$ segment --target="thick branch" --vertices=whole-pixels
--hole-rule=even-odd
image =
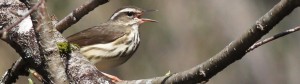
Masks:
[[[67,40],[63,37],[61,33],[54,28],[54,26],[50,20],[47,12],[44,6],[42,6],[40,12],[40,16],[42,20],[38,22],[43,22],[41,28],[39,32],[40,38],[40,44],[44,50],[44,57],[46,61],[46,66],[48,66],[44,68],[51,74],[46,78],[51,80],[48,82],[51,82],[59,84],[71,83],[80,84],[96,84],[111,83],[110,79],[103,75],[98,69],[79,53],[78,49],[70,50],[71,45],[68,44],[67,46],[69,50],[64,52],[58,48],[58,45],[62,43],[67,43]],[[68,51],[73,51],[71,52]]]
[[[232,42],[220,52],[208,60],[201,64],[193,68],[183,72],[173,74],[169,76],[166,76],[149,79],[139,80],[129,81],[125,81],[119,82],[120,84],[127,83],[154,83],[175,84],[181,84],[188,83],[186,84],[195,83],[202,83],[207,81],[212,77],[234,62],[240,59],[246,54],[246,50],[251,46],[263,36],[266,34],[278,23],[286,16],[292,12],[299,4],[300,0],[282,0],[277,4],[267,13],[258,20],[250,29],[250,30],[245,33],[239,38],[235,40]]]
[[[100,5],[107,3],[110,0],[93,0],[89,2],[85,4],[84,4],[78,8],[72,11],[72,13],[71,13],[61,20],[56,24],[55,23],[55,27],[58,31],[62,33],[65,30],[72,25],[79,21],[83,16],[87,14],[94,9]]]
[[[32,7],[32,9],[30,9],[28,13],[23,16],[17,21],[14,23],[10,25],[5,28],[2,28],[4,29],[0,31],[0,35],[1,39],[7,39],[7,31],[9,31],[11,29],[16,26],[22,21],[35,11],[36,11],[39,6],[41,5],[41,0],[39,3]]]
[[[24,69],[29,67],[34,68],[39,67],[42,61],[41,60],[40,55],[39,48],[34,46],[38,46],[37,39],[36,41],[34,30],[32,27],[32,23],[30,18],[28,15],[34,11],[35,9],[30,10],[29,11],[25,5],[16,0],[1,0],[0,3],[1,9],[0,14],[1,18],[0,19],[0,23],[1,27],[4,27],[5,29],[0,30],[7,34],[7,39],[4,40],[9,43],[17,52],[21,56],[23,60],[22,61],[20,60],[10,69],[4,77],[8,77],[6,75],[10,75],[13,74],[16,76],[23,74],[24,71],[25,73]],[[1,82],[15,82],[13,81],[7,81],[3,78]],[[26,63],[26,66],[20,66],[24,64],[22,63]],[[38,4],[34,6],[38,8]],[[24,70],[22,71],[17,71],[19,70]],[[16,78],[18,77],[14,77],[12,78]]]
[[[39,32],[36,32],[40,34],[39,35],[38,40],[41,46],[42,55],[46,62],[45,63],[45,67],[42,68],[45,69],[46,72],[41,73],[41,74],[45,80],[49,83],[53,83],[64,84],[69,83],[69,81],[65,72],[65,65],[62,59],[61,59],[59,51],[56,45],[57,42],[66,42],[66,40],[62,39],[63,37],[60,36],[53,27],[52,23],[51,23],[48,15],[45,8],[45,4],[43,4],[38,11],[38,17],[40,17],[40,19],[38,21],[40,25],[41,28]]]
[[[44,83],[55,83],[59,84],[72,83],[87,83],[85,84],[94,83],[111,83],[110,79],[105,76],[92,64],[85,58],[76,50],[73,52],[62,54],[57,46],[58,43],[67,42],[65,38],[55,29],[53,24],[50,20],[45,8],[44,3],[39,9],[37,17],[33,18],[38,18],[40,26],[40,31],[35,31],[33,28],[32,21],[30,20],[31,16],[28,16],[18,24],[14,27],[8,31],[8,38],[6,42],[10,44],[20,55],[24,59],[20,61],[24,61],[28,64],[29,68],[32,68],[42,75]],[[7,11],[18,11],[18,15],[24,16],[26,14],[23,12],[28,12],[27,7],[18,1],[12,0],[4,0],[0,5],[6,5],[2,8],[4,11],[0,13],[5,18],[0,18],[1,22],[1,26],[5,27],[15,22],[18,17],[11,14],[4,14],[9,12]],[[10,7],[15,9],[9,9]],[[39,1],[44,2],[44,0]],[[5,3],[10,2],[11,3]]]

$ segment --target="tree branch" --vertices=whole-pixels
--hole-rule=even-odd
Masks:
[[[0,83],[9,84],[11,84],[17,81],[15,80],[19,78],[17,77],[20,75],[28,75],[28,73],[26,69],[26,67],[29,67],[25,65],[27,65],[27,63],[23,60],[21,59],[23,58],[19,58],[12,66],[10,69],[8,69],[2,77]]]
[[[295,8],[299,6],[300,1],[298,0],[282,0],[277,4],[268,12],[258,20],[256,22],[250,29],[239,38],[230,43],[230,44],[217,54],[208,60],[197,66],[191,69],[187,70],[183,72],[177,73],[167,76],[158,77],[150,79],[133,80],[129,81],[124,81],[118,82],[119,84],[136,83],[152,83],[173,84],[180,84],[203,83],[207,82],[209,79],[228,66],[234,62],[242,58],[247,52],[246,52],[249,48],[251,46],[263,36],[266,34],[278,23],[286,16],[292,12]]]
[[[67,40],[62,36],[60,32],[57,31],[54,27],[53,23],[51,22],[47,12],[44,6],[43,4],[40,9],[39,12],[41,19],[42,20],[37,22],[43,22],[41,28],[42,29],[38,32],[40,36],[39,38],[40,42],[39,42],[42,47],[44,54],[44,58],[46,61],[45,65],[48,67],[44,67],[47,72],[50,73],[48,76],[46,76],[49,82],[54,83],[63,84],[68,83],[72,83],[87,84],[91,83],[96,84],[107,83],[111,83],[110,79],[103,75],[98,69],[79,53],[78,49],[76,50],[72,50],[72,52],[62,52],[57,46],[61,43],[67,43]],[[69,43],[66,47],[70,47]]]
[[[277,39],[284,36],[295,32],[300,30],[300,26],[298,26],[292,29],[287,30],[283,32],[277,34],[271,37],[267,38],[262,41],[256,43],[249,48],[246,52],[249,52],[257,48],[258,47],[262,46],[262,45]]]
[[[21,56],[23,60],[19,59],[7,73],[3,77],[5,78],[1,79],[2,84],[3,82],[8,83],[13,83],[16,79],[18,75],[21,75],[25,73],[25,69],[30,68],[28,67],[34,68],[38,67],[41,63],[42,62],[40,56],[39,58],[40,53],[38,49],[38,47],[33,47],[38,45],[37,41],[34,37],[36,36],[32,27],[32,23],[29,16],[40,4],[36,4],[35,7],[30,10],[28,10],[26,6],[18,1],[16,0],[1,0],[0,3],[1,3],[1,7],[0,16],[1,16],[0,21],[1,27],[5,27],[0,30],[4,32],[2,33],[7,33],[7,37],[5,34],[6,39],[4,40],[11,45],[17,52]],[[13,75],[16,77],[9,78],[7,78],[12,80],[6,80],[5,76],[6,77],[12,77],[6,75]],[[20,20],[19,17],[22,16]]]
[[[42,52],[41,55],[45,60],[47,60],[44,65],[48,67],[41,67],[46,70],[44,71],[46,72],[39,72],[48,83],[55,83],[62,84],[69,83],[69,81],[65,72],[65,65],[63,61],[61,59],[59,51],[56,45],[57,42],[65,42],[65,40],[60,36],[56,34],[58,34],[54,28],[53,30],[53,26],[46,11],[46,8],[44,2],[43,5],[39,8],[37,17],[39,17],[38,21],[40,25],[41,28],[40,29],[37,33],[40,35],[37,37],[41,48],[40,48]],[[54,67],[56,68],[53,68]]]
[[[36,11],[39,6],[41,5],[41,1],[39,2],[34,6],[33,5],[32,9],[30,9],[28,13],[21,17],[19,20],[12,24],[4,28],[0,31],[0,35],[1,39],[5,39],[3,40],[7,39],[7,33],[8,31],[16,26],[31,14],[35,11]]]
[[[87,14],[94,9],[100,5],[107,3],[110,0],[93,0],[89,2],[85,4],[84,4],[78,8],[72,11],[72,13],[68,14],[66,17],[61,20],[56,24],[55,23],[55,27],[59,32],[63,33],[62,32],[72,25],[78,22],[83,16]]]
[[[35,31],[33,28],[32,22],[30,19],[31,17],[28,16],[15,27],[14,27],[8,31],[8,38],[6,42],[8,43],[18,52],[25,62],[29,62],[28,67],[32,68],[38,72],[43,78],[42,82],[47,83],[56,83],[60,84],[71,83],[111,83],[111,80],[105,76],[92,64],[77,51],[79,50],[74,50],[74,52],[66,53],[62,54],[59,49],[57,45],[60,43],[67,43],[66,39],[55,29],[53,24],[50,20],[45,8],[44,4],[44,0],[41,0],[43,4],[39,8],[38,14],[34,18],[38,18],[39,22],[40,31]],[[9,13],[8,11],[10,7],[15,9],[17,11],[22,11],[23,14],[19,15],[24,15],[23,11],[26,12],[28,11],[25,5],[18,1],[12,0],[6,0],[0,3],[6,4],[8,8],[3,7],[4,13]],[[10,14],[3,14],[4,18],[0,18],[1,22],[8,22],[4,24],[15,23],[12,21],[17,21],[17,16],[4,16]]]

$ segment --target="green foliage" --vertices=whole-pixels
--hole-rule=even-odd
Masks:
[[[79,46],[76,44],[65,42],[60,42],[62,43],[57,43],[58,49],[59,47],[59,52],[62,53],[69,53],[73,51],[71,50],[79,49]]]

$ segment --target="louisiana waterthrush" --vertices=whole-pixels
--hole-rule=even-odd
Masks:
[[[125,62],[134,54],[138,47],[140,42],[139,33],[138,28],[139,30],[139,25],[145,22],[157,22],[154,20],[145,18],[141,18],[141,17],[145,12],[150,11],[154,11],[152,10],[144,10],[140,8],[134,7],[123,7],[125,8],[121,8],[114,13],[107,22],[103,23],[98,26],[95,26],[82,31],[72,35],[67,38],[68,42],[74,43],[80,46],[80,50],[81,54],[82,54],[93,63],[99,65],[99,69],[109,69],[116,66],[123,64]]]

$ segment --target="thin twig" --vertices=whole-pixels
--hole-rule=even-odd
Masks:
[[[6,39],[7,37],[7,32],[14,27],[24,20],[26,18],[35,11],[37,10],[37,9],[41,4],[44,0],[41,0],[37,3],[39,4],[37,4],[33,7],[31,7],[33,8],[29,10],[29,12],[22,17],[17,21],[14,23],[10,25],[5,28],[2,28],[4,29],[0,31],[0,35],[1,39]]]
[[[283,32],[277,34],[271,37],[267,38],[262,41],[256,43],[249,48],[246,52],[249,52],[257,48],[258,47],[262,46],[262,45],[272,41],[276,39],[284,36],[295,32],[300,30],[300,26],[297,26],[297,27],[290,29],[287,30]]]
[[[93,10],[100,5],[107,3],[110,0],[93,0],[89,2],[85,4],[84,4],[78,8],[77,8],[74,10],[64,18],[61,20],[56,24],[55,23],[55,27],[59,32],[63,33],[62,32],[72,25],[78,22],[83,16],[87,14],[91,11]]]

